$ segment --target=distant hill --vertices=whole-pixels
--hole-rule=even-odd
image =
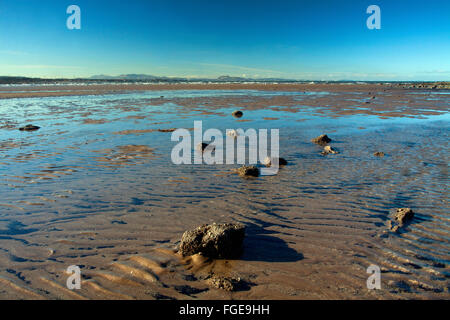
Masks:
[[[114,76],[106,75],[94,75],[89,78],[90,79],[103,80],[152,80],[164,78],[168,78],[166,77],[160,77],[151,75],[141,74],[127,74],[123,75]]]

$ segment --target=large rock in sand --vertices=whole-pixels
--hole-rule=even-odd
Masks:
[[[193,255],[199,253],[206,257],[213,258],[237,258],[242,252],[242,246],[245,235],[245,226],[240,224],[214,224],[208,225],[203,225],[193,230],[187,231],[183,234],[179,248],[179,252],[184,256]]]

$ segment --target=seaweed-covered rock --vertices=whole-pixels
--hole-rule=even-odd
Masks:
[[[388,222],[388,226],[391,231],[395,232],[400,228],[402,227],[414,217],[414,212],[409,208],[400,208],[396,210],[396,211],[393,215],[392,220]]]
[[[243,241],[245,236],[245,226],[240,224],[214,224],[208,225],[203,225],[193,230],[186,231],[182,237],[179,252],[184,256],[193,255],[199,253],[206,257],[213,258],[236,258],[241,254]]]
[[[257,177],[260,175],[260,171],[258,167],[254,166],[245,166],[245,165],[237,169],[237,172],[239,176],[244,177]]]
[[[29,124],[27,125],[18,129],[21,131],[35,131],[41,129],[39,128],[41,127],[37,126],[31,124]]]
[[[263,164],[268,167],[271,167],[273,164],[278,162],[278,165],[281,166],[287,165],[287,161],[283,158],[271,157],[267,157],[263,160]]]
[[[322,155],[335,154],[339,153],[339,152],[330,146],[325,146],[322,152]]]
[[[235,110],[237,111],[233,111],[232,114],[235,118],[241,118],[243,116],[243,112],[239,110]]]
[[[331,139],[325,134],[323,134],[311,140],[314,143],[321,145],[327,144],[327,143],[331,142]]]

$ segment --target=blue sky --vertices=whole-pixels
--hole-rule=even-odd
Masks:
[[[44,77],[83,77],[99,74],[116,75],[130,73],[143,73],[163,76],[214,77],[222,75],[322,80],[450,80],[450,0],[354,0],[305,1],[281,0],[276,1],[254,0],[187,0],[183,1],[167,0],[69,0],[0,0],[0,75]],[[370,30],[366,27],[367,7],[376,3],[381,9],[381,30]],[[67,6],[75,4],[81,8],[81,30],[67,30]]]

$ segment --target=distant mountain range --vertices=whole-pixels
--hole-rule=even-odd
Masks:
[[[167,77],[155,76],[151,75],[141,74],[126,74],[122,75],[115,76],[105,75],[94,75],[90,77],[89,78],[89,79],[102,80],[135,80],[133,81],[140,80],[147,80],[166,79],[170,79]]]
[[[220,76],[216,78],[194,78],[174,77],[156,76],[152,75],[140,74],[125,74],[123,75],[114,76],[106,75],[95,75],[90,77],[89,79],[102,80],[118,80],[141,81],[156,81],[160,80],[173,81],[203,81],[226,82],[234,82],[257,81],[265,82],[270,81],[287,81],[291,82],[296,80],[289,79],[273,78],[266,78],[262,79],[260,78],[256,79],[252,78],[236,77],[226,75]]]
[[[174,77],[157,76],[144,74],[126,74],[115,76],[107,75],[94,75],[88,78],[57,78],[53,79],[24,77],[4,76],[0,76],[0,84],[24,84],[31,83],[29,84],[38,83],[66,83],[97,82],[99,81],[116,83],[127,82],[164,82],[168,83],[187,82],[212,82],[216,83],[225,82],[305,82],[295,80],[276,78],[254,79],[252,78],[236,77],[226,75],[215,78],[196,78]]]

